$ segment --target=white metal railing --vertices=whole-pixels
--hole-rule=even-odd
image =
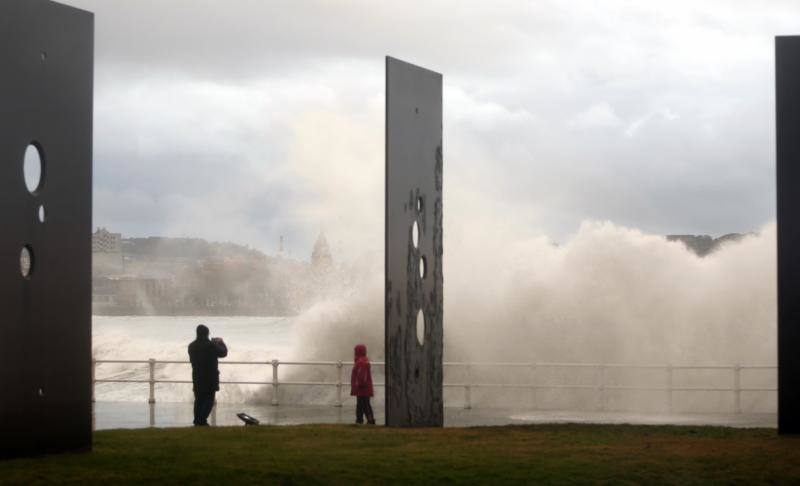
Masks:
[[[777,370],[776,366],[760,365],[661,365],[598,364],[594,363],[523,363],[501,362],[444,362],[445,367],[463,367],[465,379],[463,383],[443,383],[444,388],[462,388],[464,392],[464,409],[472,409],[472,388],[495,388],[528,389],[532,392],[532,409],[538,408],[536,398],[538,390],[553,389],[577,389],[596,390],[599,410],[606,410],[607,394],[608,390],[627,390],[664,392],[669,411],[673,410],[673,392],[731,392],[736,413],[741,413],[741,393],[746,392],[778,392],[775,387],[741,387],[741,374],[742,370]],[[272,391],[271,405],[279,406],[278,391],[280,386],[336,386],[336,408],[343,405],[342,390],[345,385],[343,381],[343,368],[351,363],[340,361],[283,361],[274,359],[265,361],[220,361],[220,365],[238,365],[271,366],[272,381],[235,381],[221,380],[220,385],[269,385]],[[191,384],[191,380],[156,379],[156,366],[162,364],[191,364],[185,360],[98,360],[92,359],[92,401],[95,402],[95,384],[100,383],[145,383],[149,385],[148,403],[155,404],[155,385],[160,383]],[[732,373],[732,386],[703,387],[674,386],[674,373],[680,370],[726,370]],[[479,367],[484,368],[500,367],[529,369],[531,378],[529,383],[483,383],[470,381],[470,369]],[[644,370],[663,370],[665,386],[612,385],[607,383],[607,372],[611,369]],[[562,384],[542,383],[537,380],[538,370],[550,368],[584,368],[596,370],[597,382],[588,384]],[[322,381],[280,381],[278,371],[280,365],[299,366],[331,366],[337,368],[337,378],[336,382]],[[148,364],[148,379],[108,378],[95,378],[97,364],[113,364]],[[383,366],[384,362],[372,361],[372,365]],[[383,387],[384,383],[373,383],[377,387]]]

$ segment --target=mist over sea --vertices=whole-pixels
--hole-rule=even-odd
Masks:
[[[93,352],[95,360],[159,360],[182,361],[188,360],[187,346],[195,337],[195,327],[201,323],[208,325],[213,336],[223,337],[229,348],[229,355],[223,361],[257,361],[264,362],[274,359],[287,360],[292,353],[294,333],[292,318],[280,317],[125,316],[93,316]],[[96,385],[96,399],[108,401],[145,401],[148,396],[147,384],[112,383]],[[97,378],[108,377],[135,379],[146,379],[149,372],[146,364],[137,365],[127,364],[99,364],[97,370]],[[225,365],[223,380],[239,381],[248,380],[267,381],[271,379],[271,371],[267,365],[253,366]],[[190,384],[161,384],[156,387],[159,401],[180,402],[193,400]],[[248,401],[257,395],[258,386],[223,386],[219,396],[219,401]],[[158,379],[191,380],[190,365],[167,364],[158,366]],[[343,349],[339,356],[346,356],[348,351]]]
[[[698,387],[732,387],[734,365],[776,366],[775,225],[768,224],[757,233],[727,244],[702,258],[680,243],[607,222],[586,222],[567,242],[556,245],[545,238],[509,238],[503,252],[491,253],[486,248],[501,248],[502,233],[467,234],[445,259],[445,361],[480,362],[630,364],[637,365],[718,365],[731,369],[675,374],[673,386]],[[366,259],[337,269],[345,275],[306,310],[294,317],[94,317],[94,358],[101,359],[184,360],[197,323],[209,325],[212,335],[224,337],[230,348],[229,361],[267,361],[271,359],[309,361],[350,361],[354,343],[366,343],[372,360],[383,361],[383,276],[380,259]],[[332,403],[333,387],[282,387],[280,403]],[[222,402],[268,402],[270,386],[224,385],[217,399]],[[470,380],[487,383],[530,383],[531,370],[487,369],[472,368]],[[139,401],[147,399],[147,385],[105,384],[97,387],[97,400]],[[336,368],[281,366],[280,380],[336,381]],[[272,381],[271,366],[223,365],[222,380]],[[730,410],[731,393],[721,392],[715,395],[685,394],[678,399],[697,410]],[[622,386],[664,386],[664,368],[635,375],[609,375],[610,383]],[[496,406],[530,403],[529,392],[473,393],[475,403]],[[551,383],[596,384],[595,369],[581,375],[570,370],[537,377]],[[148,367],[110,364],[99,367],[97,376],[146,378]],[[159,401],[191,401],[191,385],[165,384],[156,387]],[[742,387],[775,388],[775,370],[742,372]],[[619,396],[620,406],[635,409],[664,407],[663,392],[642,398]],[[593,403],[594,391],[554,398],[549,407],[569,409]],[[752,392],[743,397],[745,409],[774,410],[774,393]],[[189,365],[169,364],[158,368],[158,378],[189,381]],[[468,378],[462,371],[445,368],[445,382],[461,383]],[[450,388],[445,401],[459,399],[462,391]],[[376,369],[376,380],[382,381],[382,370]]]

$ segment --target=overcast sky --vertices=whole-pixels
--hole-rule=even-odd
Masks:
[[[294,255],[306,259],[316,234],[323,229],[340,255],[383,250],[383,185],[384,55],[390,55],[444,73],[445,229],[485,223],[489,232],[504,225],[528,235],[545,235],[556,242],[568,239],[584,220],[608,220],[650,233],[720,234],[756,230],[775,217],[774,150],[774,35],[800,33],[800,1],[683,1],[444,1],[436,2],[201,0],[64,0],[96,14],[94,223],[130,236],[194,236],[239,242],[273,253],[282,234]]]

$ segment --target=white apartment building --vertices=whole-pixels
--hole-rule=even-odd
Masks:
[[[92,238],[92,253],[119,253],[122,251],[121,240],[121,233],[112,233],[103,228],[98,228],[96,232],[93,233]]]

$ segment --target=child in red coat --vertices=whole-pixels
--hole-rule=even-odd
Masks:
[[[351,374],[351,396],[356,396],[357,401],[356,414],[356,424],[362,424],[364,415],[366,416],[368,424],[374,425],[375,421],[372,409],[370,403],[370,397],[374,396],[370,364],[367,354],[366,346],[362,344],[357,344],[354,349],[354,365]]]

